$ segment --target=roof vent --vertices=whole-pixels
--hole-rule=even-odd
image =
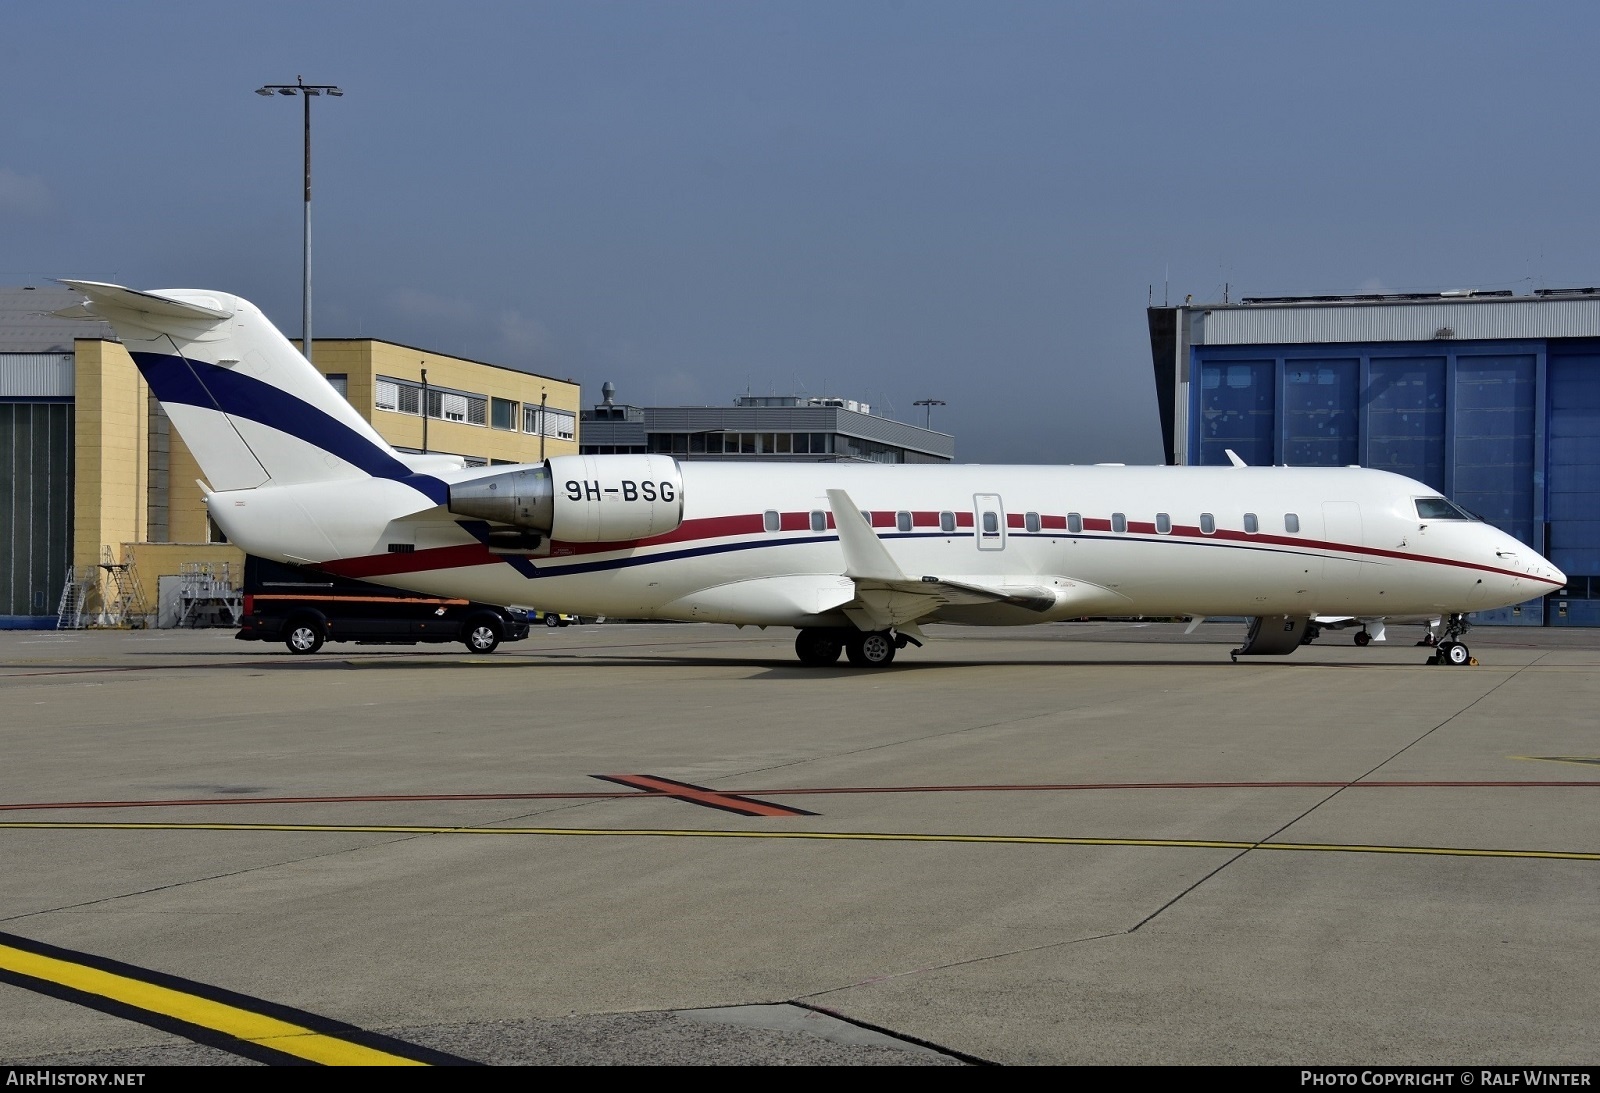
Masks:
[[[1450,326],[1444,326],[1437,329],[1432,336],[1436,339],[1450,339],[1455,337],[1455,331]]]

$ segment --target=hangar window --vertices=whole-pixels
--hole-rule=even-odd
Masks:
[[[939,515],[939,525],[942,532],[951,533],[956,530],[956,521],[955,514],[951,511],[941,511]]]
[[[827,524],[826,514],[822,511],[818,510],[813,510],[810,514],[810,528],[812,532],[821,532],[826,530]]]
[[[779,530],[781,525],[781,518],[779,512],[775,510],[766,510],[763,517],[764,529],[767,532],[775,532]]]
[[[1158,534],[1169,534],[1171,531],[1171,520],[1169,514],[1165,513],[1157,513],[1155,519],[1155,527]]]
[[[897,531],[902,532],[910,532],[912,529],[912,514],[908,511],[898,511],[896,514],[896,523]]]
[[[1199,528],[1202,533],[1209,535],[1215,533],[1215,519],[1213,514],[1209,513],[1201,513],[1199,521]]]
[[[1026,530],[1031,533],[1037,533],[1041,527],[1041,521],[1039,513],[1030,511],[1025,514],[1024,522]]]
[[[1258,519],[1256,514],[1252,513],[1246,513],[1243,517],[1243,529],[1248,534],[1256,534],[1259,529]]]
[[[1083,530],[1083,519],[1080,513],[1072,512],[1067,515],[1067,529],[1069,533],[1074,535],[1081,534]]]
[[[1284,516],[1284,523],[1285,531],[1290,534],[1298,534],[1300,530],[1300,524],[1298,514],[1294,513],[1286,513]]]
[[[1111,517],[1111,530],[1115,533],[1121,534],[1127,532],[1127,522],[1125,514],[1118,512],[1114,512]]]

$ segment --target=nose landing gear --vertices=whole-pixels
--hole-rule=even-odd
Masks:
[[[1448,664],[1456,666],[1477,665],[1478,661],[1471,654],[1467,645],[1457,639],[1466,633],[1470,628],[1470,624],[1462,614],[1454,614],[1446,621],[1443,639],[1438,641],[1435,653],[1424,662],[1430,665]]]

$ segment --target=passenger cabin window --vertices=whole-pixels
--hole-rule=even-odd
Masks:
[[[1169,534],[1171,531],[1171,520],[1169,514],[1165,513],[1157,513],[1155,520],[1155,525],[1157,533],[1162,534]]]
[[[998,515],[992,511],[986,511],[982,513],[982,530],[985,535],[997,535],[999,531]]]
[[[1067,529],[1069,533],[1074,535],[1081,534],[1083,530],[1083,520],[1081,514],[1076,512],[1070,512],[1067,517]]]
[[[1039,532],[1041,528],[1041,519],[1039,513],[1030,511],[1026,513],[1024,522],[1026,531],[1033,533]]]
[[[897,531],[902,532],[910,532],[912,529],[912,514],[908,511],[898,511],[896,514],[896,523]]]
[[[1215,533],[1215,519],[1213,514],[1209,513],[1201,513],[1199,521],[1199,527],[1202,534],[1209,535]]]
[[[819,510],[813,510],[810,514],[810,528],[812,532],[821,532],[826,530],[827,525],[826,514]]]
[[[1286,533],[1293,534],[1298,534],[1300,530],[1300,524],[1298,514],[1294,513],[1286,513],[1284,516],[1284,525]]]
[[[1125,533],[1127,529],[1127,522],[1125,514],[1118,512],[1114,512],[1111,517],[1111,528],[1113,532],[1118,534]]]
[[[1243,525],[1244,531],[1248,534],[1256,534],[1259,529],[1258,519],[1255,513],[1245,513],[1243,519]]]
[[[1474,516],[1443,497],[1415,498],[1415,509],[1420,520],[1474,520]]]
[[[939,517],[939,521],[941,532],[950,533],[956,531],[956,521],[955,514],[951,511],[941,511]]]
[[[779,530],[781,525],[781,520],[779,512],[775,510],[767,510],[764,514],[763,520],[765,532],[775,532]]]

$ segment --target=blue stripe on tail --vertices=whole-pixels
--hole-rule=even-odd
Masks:
[[[448,503],[448,487],[438,479],[417,473],[372,441],[319,409],[269,383],[222,367],[167,354],[132,352],[133,359],[159,401],[211,409],[256,422],[296,438],[336,456],[372,476],[403,482],[441,506]]]

